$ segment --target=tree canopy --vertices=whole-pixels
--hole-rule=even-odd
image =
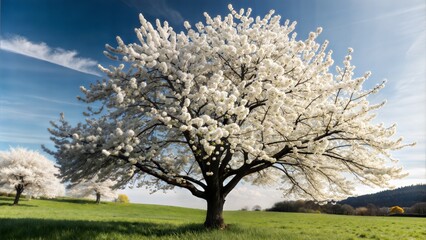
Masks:
[[[393,138],[396,127],[373,123],[374,112],[385,103],[370,104],[366,98],[384,88],[384,81],[371,89],[363,89],[362,85],[370,76],[369,72],[354,78],[354,67],[351,63],[351,48],[342,65],[332,72],[330,68],[334,63],[331,50],[327,51],[328,41],[317,43],[316,39],[322,28],[310,33],[307,39],[299,40],[294,30],[297,22],[281,21],[281,17],[272,10],[264,17],[251,17],[251,9],[236,11],[229,4],[230,14],[213,18],[205,13],[205,23],[184,23],[186,32],[176,33],[168,23],[157,20],[154,26],[139,14],[141,27],[134,30],[140,42],[127,44],[117,36],[118,47],[106,46],[105,55],[120,62],[117,67],[100,68],[107,77],[88,88],[81,87],[84,96],[79,99],[89,105],[86,121],[72,127],[62,116],[59,122],[52,122],[51,132],[56,149],[47,151],[58,159],[64,179],[72,181],[99,173],[99,179],[112,179],[122,186],[131,183],[156,189],[169,189],[176,186],[188,189],[194,196],[206,199],[208,211],[205,224],[209,227],[223,227],[222,210],[226,196],[241,180],[258,184],[281,184],[282,190],[320,200],[341,198],[351,193],[354,180],[370,185],[387,186],[389,180],[405,176],[389,152],[403,148],[402,140]]]

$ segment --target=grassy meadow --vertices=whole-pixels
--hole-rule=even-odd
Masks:
[[[426,218],[345,216],[339,215],[291,213],[259,212],[227,211],[224,214],[225,222],[230,226],[225,230],[206,230],[202,227],[205,211],[201,210],[155,205],[108,203],[96,205],[91,201],[72,199],[48,200],[20,200],[20,206],[10,206],[14,199],[6,197],[0,197],[0,239],[4,240],[9,239],[186,239],[239,239],[243,240],[252,239],[343,239],[426,239]]]

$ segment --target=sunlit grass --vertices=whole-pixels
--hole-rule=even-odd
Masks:
[[[376,217],[347,216],[318,214],[228,211],[224,214],[226,223],[230,225],[226,230],[210,231],[202,227],[205,211],[201,210],[155,205],[104,203],[97,205],[91,201],[67,199],[59,200],[39,200],[21,201],[21,206],[10,206],[12,198],[0,198],[0,239],[195,239],[322,239],[426,239],[426,218]]]

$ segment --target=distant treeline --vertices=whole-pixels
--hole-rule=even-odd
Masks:
[[[395,206],[406,207],[410,207],[419,202],[426,202],[426,185],[416,185],[404,187],[392,190],[388,190],[380,192],[373,194],[364,195],[356,197],[351,197],[345,200],[338,202],[340,204],[347,204],[352,206],[356,208],[358,207],[367,206],[367,204],[373,204],[378,207],[386,207]]]
[[[295,201],[284,201],[275,203],[273,207],[265,210],[267,211],[284,212],[293,212],[316,213],[338,214],[345,215],[351,215],[374,216],[381,216],[394,215],[394,213],[390,212],[390,207],[378,207],[373,204],[368,204],[365,206],[355,208],[348,204],[334,203],[330,202],[326,204],[319,204],[313,201],[308,201],[299,200]],[[403,207],[404,213],[408,216],[426,216],[426,202],[419,202],[410,207]]]
[[[383,191],[378,193],[349,198],[339,202],[329,202],[325,204],[319,204],[313,201],[305,201],[301,200],[295,201],[285,201],[275,203],[273,207],[265,210],[267,211],[290,212],[324,213],[333,214],[358,215],[384,216],[394,214],[390,211],[390,207],[394,206],[398,206],[402,207],[406,215],[409,216],[426,215],[426,185],[414,185],[391,190]]]

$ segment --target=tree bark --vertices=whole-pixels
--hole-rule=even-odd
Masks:
[[[100,202],[101,194],[100,193],[96,193],[96,204],[99,204]]]
[[[224,229],[226,226],[224,222],[223,215],[223,209],[225,201],[225,199],[223,195],[221,193],[219,188],[218,191],[214,191],[209,194],[206,200],[207,202],[207,213],[204,225],[206,228],[217,229]]]
[[[15,185],[16,193],[13,205],[18,205],[19,201],[21,195],[24,190],[24,186],[22,184],[18,184],[16,187]]]

